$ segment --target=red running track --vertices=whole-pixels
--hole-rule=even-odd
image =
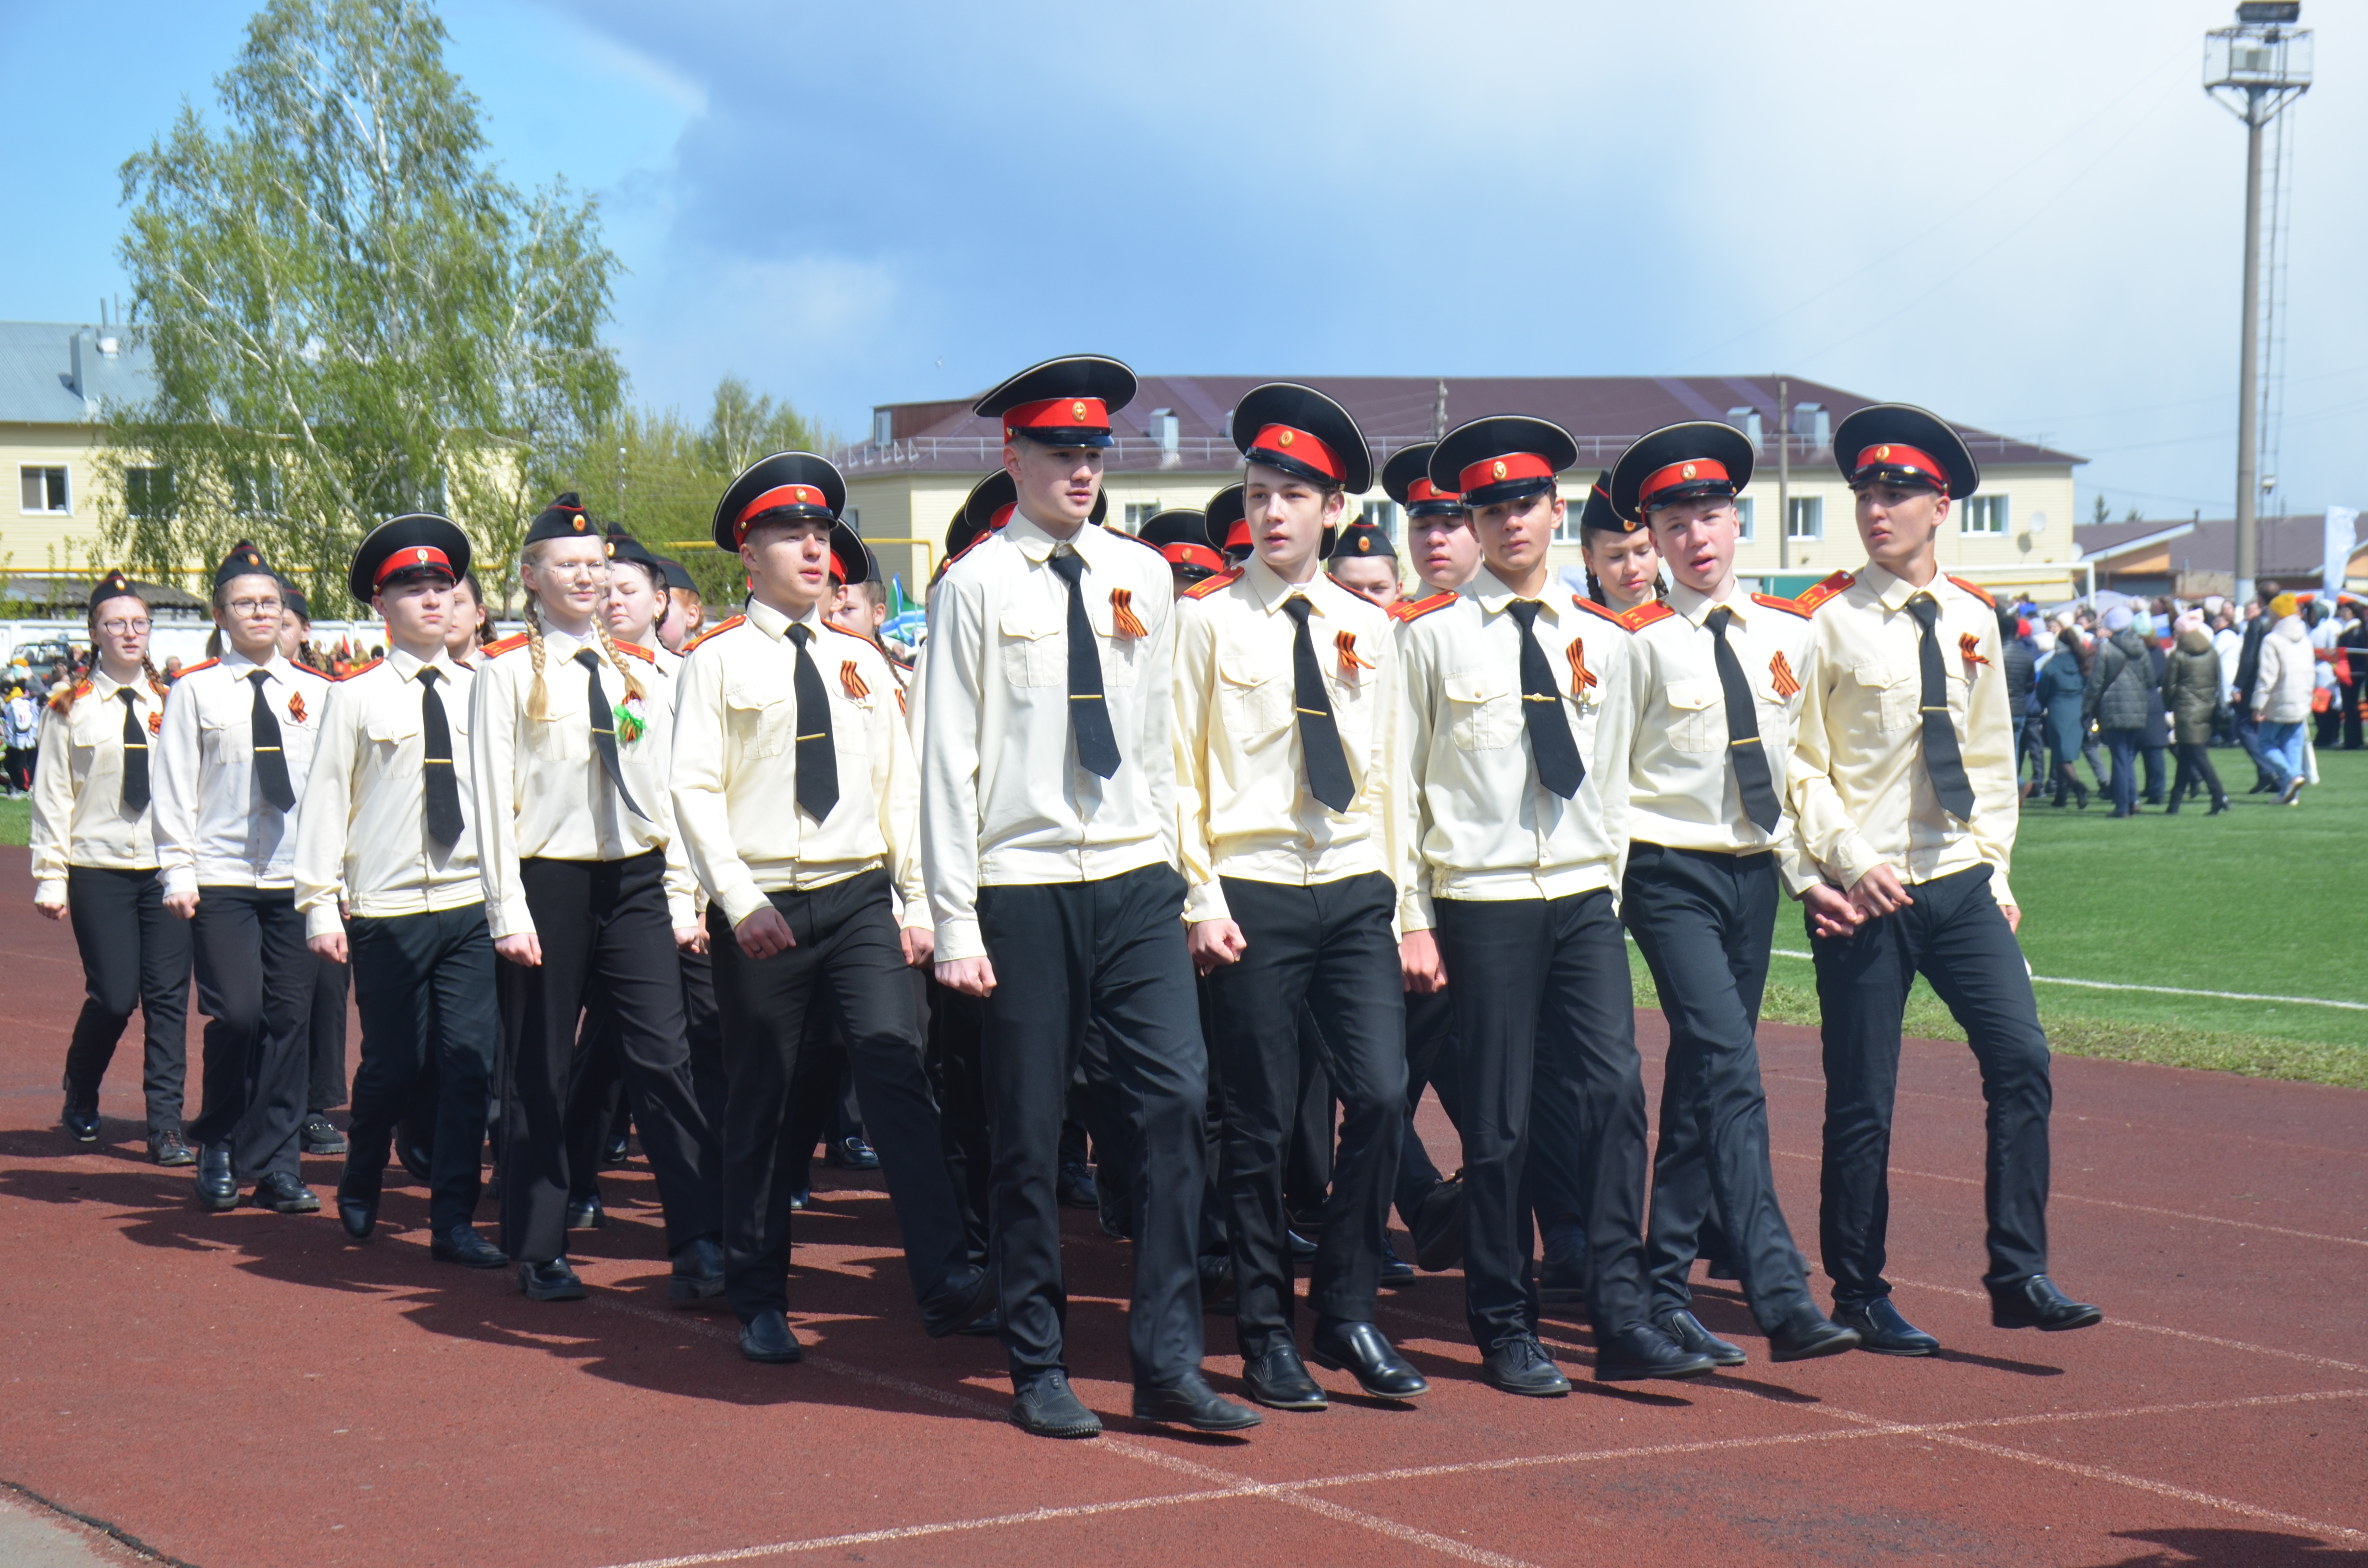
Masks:
[[[841,1179],[803,1222],[792,1295],[810,1358],[790,1369],[743,1363],[728,1313],[669,1310],[652,1184],[643,1166],[606,1176],[610,1228],[578,1239],[591,1301],[531,1306],[508,1278],[430,1263],[420,1188],[392,1189],[379,1237],[349,1247],[331,1218],[199,1213],[189,1176],[143,1161],[135,1045],[127,1040],[107,1085],[105,1141],[85,1153],[55,1130],[60,1067],[81,983],[70,935],[32,914],[20,849],[0,860],[20,894],[0,908],[0,1478],[192,1564],[502,1564],[508,1568],[790,1562],[1177,1564],[1237,1558],[1313,1563],[1919,1562],[2161,1565],[2368,1562],[2368,1142],[2357,1093],[2066,1058],[2056,1064],[2055,1255],[2066,1288],[2106,1307],[2108,1325],[2064,1336],[1992,1330],[1983,1306],[1978,1082],[1963,1047],[1912,1041],[1903,1065],[1892,1246],[1902,1306],[1949,1347],[1928,1361],[1865,1356],[1774,1368],[1731,1290],[1702,1286],[1703,1318],[1754,1354],[1740,1371],[1689,1385],[1607,1392],[1587,1381],[1588,1333],[1559,1320],[1547,1335],[1579,1383],[1568,1400],[1526,1402],[1479,1383],[1454,1276],[1429,1277],[1385,1300],[1384,1324],[1435,1385],[1418,1407],[1390,1408],[1341,1392],[1324,1415],[1276,1414],[1247,1442],[1185,1437],[1125,1419],[1124,1249],[1069,1215],[1072,1366],[1110,1434],[1084,1445],[1029,1439],[1007,1426],[1000,1348],[919,1334],[877,1181]],[[1820,1085],[1813,1030],[1762,1029],[1780,1186],[1796,1233],[1814,1249]],[[1208,1318],[1212,1381],[1237,1391],[1229,1320]],[[1642,1014],[1648,1062],[1660,1053],[1659,1016]],[[335,1160],[307,1163],[325,1198]],[[1426,1128],[1450,1165],[1446,1127]]]

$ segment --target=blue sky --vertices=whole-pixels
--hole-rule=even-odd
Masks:
[[[642,402],[699,411],[718,376],[732,371],[853,435],[873,403],[966,395],[1042,355],[1089,347],[1154,370],[1292,375],[1793,372],[2085,453],[2081,494],[2156,517],[2228,514],[2233,470],[2243,131],[2198,86],[2202,33],[2229,18],[2221,0],[1996,1],[1981,6],[1570,3],[1108,5],[1056,28],[1039,8],[882,3],[832,7],[721,0],[452,0],[450,60],[483,102],[498,156],[521,182],[565,176],[602,197],[607,237],[627,265],[612,331]],[[0,187],[19,225],[0,256],[0,317],[83,318],[120,290],[116,166],[191,97],[207,108],[251,6],[211,0],[0,1],[0,56],[15,63],[0,112]],[[2309,0],[2320,83],[2294,113],[2284,417],[2277,464],[2283,509],[2368,504],[2368,10]]]

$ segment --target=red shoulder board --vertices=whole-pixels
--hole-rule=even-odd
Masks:
[[[1666,602],[1656,598],[1634,608],[1616,618],[1620,624],[1631,631],[1636,631],[1676,614]]]
[[[1184,592],[1183,598],[1197,600],[1208,597],[1224,589],[1239,579],[1242,574],[1239,570],[1214,575],[1192,585]]]
[[[1414,620],[1452,604],[1460,596],[1451,589],[1417,600],[1401,600],[1393,606],[1390,612],[1403,622],[1410,623]]]
[[[377,667],[385,661],[381,658],[372,659],[362,665],[352,668],[342,679],[350,680]]]
[[[483,656],[490,657],[497,656],[526,646],[530,642],[527,633],[518,633],[484,645],[479,652]]]
[[[679,653],[686,657],[702,643],[746,622],[746,615],[735,615],[686,643]]]
[[[638,644],[629,642],[612,639],[615,647],[620,652],[639,658],[644,662],[655,665],[656,662],[654,654],[647,649]]]
[[[1791,613],[1805,619],[1809,618],[1810,612],[1794,599],[1755,592],[1750,597],[1754,602],[1765,607]]]
[[[219,658],[210,658],[197,664],[186,666],[180,671],[181,676],[185,676],[213,666],[220,663]]]
[[[1583,595],[1573,595],[1573,603],[1575,608],[1617,624],[1624,625],[1619,613],[1612,611],[1606,607]]]
[[[297,661],[290,660],[295,668],[302,670],[326,681],[335,679],[325,672]]]
[[[1803,612],[1813,612],[1854,585],[1855,576],[1846,572],[1837,572],[1826,579],[1805,590],[1793,601]]]
[[[1996,601],[1991,594],[1975,584],[1962,578],[1951,575],[1948,580],[1992,608],[1996,609]]]

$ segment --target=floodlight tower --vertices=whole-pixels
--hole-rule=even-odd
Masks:
[[[2207,32],[2203,79],[2207,91],[2245,122],[2248,130],[2236,526],[2235,592],[2239,604],[2251,600],[2258,557],[2257,526],[2258,403],[2256,392],[2259,352],[2260,219],[2263,129],[2310,85],[2312,34],[2297,28],[2300,0],[2248,0],[2237,6],[2237,26]]]

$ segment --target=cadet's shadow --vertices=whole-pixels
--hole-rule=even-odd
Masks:
[[[2235,1528],[2200,1528],[2116,1531],[2113,1539],[2153,1543],[2165,1549],[2120,1559],[2101,1568],[2328,1568],[2332,1565],[2368,1565],[2368,1551],[2336,1547],[2311,1537]]]
[[[2066,1374],[2063,1369],[2044,1364],[2028,1362],[1943,1347],[1927,1358],[1935,1361],[1973,1366],[2028,1377],[2059,1377]]]

